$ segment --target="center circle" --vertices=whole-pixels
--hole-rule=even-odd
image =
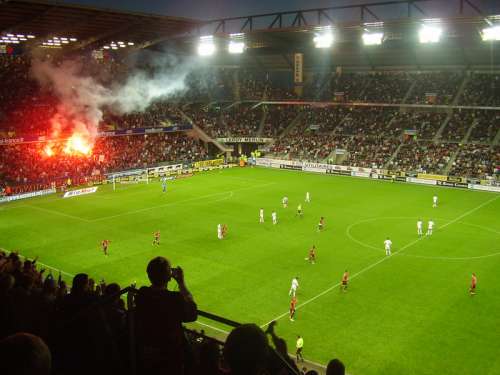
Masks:
[[[380,236],[382,240],[380,246],[375,246],[365,240],[358,239],[352,234],[353,228],[357,227],[361,225],[385,220],[394,221],[399,221],[399,226],[403,221],[406,229],[407,226],[411,232],[416,234],[416,222],[419,218],[417,217],[400,216],[402,217],[377,217],[360,220],[348,226],[346,230],[346,234],[349,239],[363,247],[383,253],[385,253],[382,242],[385,237],[384,236]],[[404,251],[402,252],[395,251],[393,255],[403,256],[426,259],[439,260],[467,260],[480,259],[497,256],[500,256],[500,249],[496,249],[488,253],[475,256],[450,256],[428,255],[421,255],[408,253]],[[459,221],[455,223],[489,232],[500,236],[500,231],[484,226]],[[439,228],[449,223],[453,220],[433,217],[433,220],[440,224],[435,227],[433,236],[436,236],[436,232],[439,233]],[[407,224],[408,220],[412,220],[412,223]],[[399,247],[405,248],[408,244]]]

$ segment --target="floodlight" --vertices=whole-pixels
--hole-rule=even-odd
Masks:
[[[104,49],[110,49],[110,47],[106,45],[107,46],[103,46]]]
[[[315,38],[314,36],[313,41],[314,43],[316,48],[330,48],[333,43],[334,39],[333,33],[331,31],[327,30],[328,31],[323,31],[315,34]]]
[[[241,41],[230,41],[228,47],[228,52],[231,54],[240,54],[244,52],[245,47],[245,43]]]
[[[364,45],[380,45],[382,42],[384,34],[382,33],[373,33],[365,32],[362,36],[363,41]]]
[[[203,56],[209,56],[214,54],[216,50],[216,47],[213,41],[213,37],[211,36],[202,36],[204,37],[200,37],[200,41],[197,49],[198,55]]]
[[[69,37],[70,41],[75,42],[78,40],[75,38],[70,38]]]
[[[129,42],[127,43],[129,46],[133,46],[135,44],[133,42]]]
[[[33,35],[27,35],[27,38],[32,39],[36,37]]]
[[[442,34],[442,30],[440,27],[432,25],[433,26],[424,24],[420,29],[419,32],[419,39],[420,43],[435,43],[439,42]]]
[[[493,26],[483,29],[481,35],[483,41],[500,41],[500,25],[496,25],[498,26]]]

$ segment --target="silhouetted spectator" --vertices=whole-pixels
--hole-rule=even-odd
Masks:
[[[172,269],[168,260],[163,257],[156,257],[150,261],[147,267],[147,273],[152,286],[140,288],[136,299],[137,309],[136,319],[137,325],[138,359],[141,374],[154,374],[163,373],[175,375],[183,373],[184,363],[184,336],[181,323],[195,321],[197,317],[197,308],[192,296],[185,285],[183,271],[180,267]],[[173,277],[179,286],[179,292],[168,291],[167,286]]]
[[[0,374],[11,375],[50,375],[51,371],[51,354],[49,349],[42,339],[36,336],[26,333],[17,333],[0,341]]]

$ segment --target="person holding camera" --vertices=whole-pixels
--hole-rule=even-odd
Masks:
[[[136,316],[138,363],[141,374],[151,374],[166,373],[174,375],[183,373],[184,363],[184,336],[182,326],[182,322],[191,322],[197,320],[197,307],[185,284],[183,271],[180,267],[172,268],[170,262],[165,257],[156,257],[150,261],[147,267],[147,274],[151,283],[151,287],[141,287],[136,298]],[[178,283],[179,291],[168,291],[168,284],[172,278]]]

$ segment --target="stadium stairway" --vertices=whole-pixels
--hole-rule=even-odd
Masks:
[[[469,82],[471,74],[468,74],[466,73],[458,89],[452,102],[452,105],[458,105],[460,98],[462,95],[466,87]]]
[[[434,141],[432,142],[437,142],[441,136],[442,133],[445,127],[446,127],[450,120],[452,115],[452,111],[450,110],[447,114],[446,118],[444,119],[442,123],[432,140]]]
[[[492,142],[492,147],[496,145],[500,144],[500,127],[498,131],[497,132],[497,133]]]
[[[261,137],[264,130],[265,125],[267,117],[268,111],[268,106],[264,106],[263,104],[262,109],[262,113],[259,126],[257,133],[257,137]]]
[[[298,125],[300,124],[301,120],[304,117],[304,113],[303,112],[299,112],[295,119],[290,122],[290,123],[283,131],[279,136],[279,138],[281,138],[285,136]]]
[[[453,166],[454,163],[458,155],[461,150],[461,146],[457,148],[457,150],[451,155],[450,159],[447,164],[443,171],[443,174],[448,174]],[[478,120],[475,120],[469,127],[469,128],[459,144],[466,144],[468,141],[473,130],[478,124]]]
[[[407,103],[407,101],[415,87],[417,82],[415,79],[410,86],[403,99],[401,103]]]
[[[195,124],[194,123],[190,117],[186,115],[183,111],[179,109],[181,116],[185,118],[193,127],[193,133],[194,131],[196,137],[207,143],[211,143],[221,151],[221,152],[228,153],[232,152],[234,150],[219,142],[214,139],[207,134],[199,127]]]

